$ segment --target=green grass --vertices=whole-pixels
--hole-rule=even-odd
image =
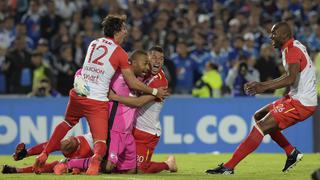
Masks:
[[[200,179],[198,180],[207,179],[241,179],[245,180],[252,179],[266,180],[275,179],[286,179],[291,180],[295,179],[299,180],[306,179],[310,179],[310,174],[316,169],[320,168],[320,154],[305,154],[304,159],[287,174],[281,172],[286,158],[284,154],[253,154],[249,156],[238,165],[234,175],[229,176],[223,175],[207,175],[203,172],[209,168],[216,167],[216,165],[227,160],[232,154],[221,154],[217,155],[207,154],[175,154],[179,170],[177,173],[162,172],[157,174],[152,174],[124,175],[118,174],[94,176],[76,175],[78,176],[70,175],[57,176],[52,174],[44,174],[40,175],[30,174],[14,174],[6,175],[0,174],[0,179],[36,179],[59,179],[59,180],[76,178],[76,180],[101,179],[129,179],[133,180],[148,179],[193,179],[191,180]],[[10,156],[0,156],[0,164],[6,164],[18,166],[24,166],[32,164],[34,160],[34,157],[29,158],[15,163]],[[163,154],[158,154],[153,157],[153,161],[160,161],[166,159],[167,155]],[[60,156],[54,156],[50,156],[49,161],[63,158]]]

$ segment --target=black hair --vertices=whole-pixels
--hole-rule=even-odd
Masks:
[[[164,51],[162,47],[158,45],[152,47],[148,50],[149,52],[154,51],[158,51],[156,52],[164,53]]]
[[[292,31],[289,24],[288,23],[283,21],[284,22],[280,22],[276,24],[276,29],[277,29],[281,28],[281,32],[286,34],[287,37],[290,38],[293,36],[292,33]]]
[[[126,16],[125,15],[119,16],[121,15],[107,15],[103,20],[101,24],[102,26],[103,32],[106,37],[113,38],[116,33],[121,31],[123,25],[126,20]]]
[[[137,56],[143,55],[147,56],[147,52],[143,50],[138,49],[138,50],[133,51],[131,54],[129,59],[130,59],[131,62],[132,60],[137,58]]]

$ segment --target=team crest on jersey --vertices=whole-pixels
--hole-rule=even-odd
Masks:
[[[283,111],[285,108],[283,104],[279,104],[275,106],[274,107],[274,112],[283,112]]]
[[[110,158],[113,159],[117,159],[117,155],[113,152],[110,153]]]

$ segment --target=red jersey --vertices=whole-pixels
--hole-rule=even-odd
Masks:
[[[298,100],[302,105],[307,106],[317,106],[317,101],[316,78],[316,71],[311,59],[308,54],[305,46],[298,41],[292,38],[286,42],[282,48],[282,57],[283,65],[286,71],[288,71],[288,64],[300,64],[300,72],[297,77],[295,82],[290,88],[289,96],[296,100]]]
[[[78,149],[74,152],[70,154],[64,154],[65,157],[70,158],[87,158],[92,156],[93,154],[93,142],[91,133],[89,133],[87,134],[82,136],[78,136],[76,137],[79,143]]]
[[[134,127],[138,129],[149,133],[155,135],[160,136],[161,134],[160,117],[160,112],[163,106],[163,102],[157,99],[154,101],[150,102],[139,108],[138,109],[135,116],[136,122]],[[162,69],[159,73],[146,79],[144,82],[147,85],[152,88],[166,87],[168,86],[168,82]]]

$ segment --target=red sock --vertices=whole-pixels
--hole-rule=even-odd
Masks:
[[[269,134],[274,141],[282,148],[283,148],[287,155],[289,155],[293,152],[294,148],[288,141],[285,136],[281,133],[281,131],[277,130],[279,131],[275,131]]]
[[[38,155],[42,152],[45,147],[47,143],[48,142],[44,142],[44,143],[39,144],[32,147],[27,150],[28,154],[28,156]]]
[[[237,148],[234,153],[232,157],[228,162],[224,164],[225,167],[233,169],[237,164],[249,154],[253,152],[260,144],[262,141],[264,136],[262,135],[256,127],[253,127],[252,131],[250,133],[247,137]]]
[[[52,152],[57,149],[60,149],[60,142],[67,133],[72,127],[71,127],[65,122],[61,122],[55,129],[46,146],[43,151],[44,152],[46,152],[48,154]]]
[[[102,142],[98,142],[94,144],[94,154],[97,155],[97,156],[103,158],[106,153],[106,144]]]
[[[53,171],[54,166],[59,163],[59,161],[55,161],[51,163],[46,163],[43,167],[42,171],[40,172],[45,173],[52,173]],[[28,166],[26,167],[20,168],[16,168],[17,172],[20,173],[33,173],[33,166]]]
[[[47,163],[41,168],[43,168],[41,172],[44,173],[52,173],[53,171],[54,166],[59,163],[59,161],[55,161],[51,163]]]
[[[26,167],[20,168],[16,168],[17,172],[20,173],[33,173],[33,166],[28,166]]]
[[[140,166],[141,171],[144,173],[156,173],[160,172],[164,170],[169,170],[169,168],[167,164],[163,162],[143,162]]]

